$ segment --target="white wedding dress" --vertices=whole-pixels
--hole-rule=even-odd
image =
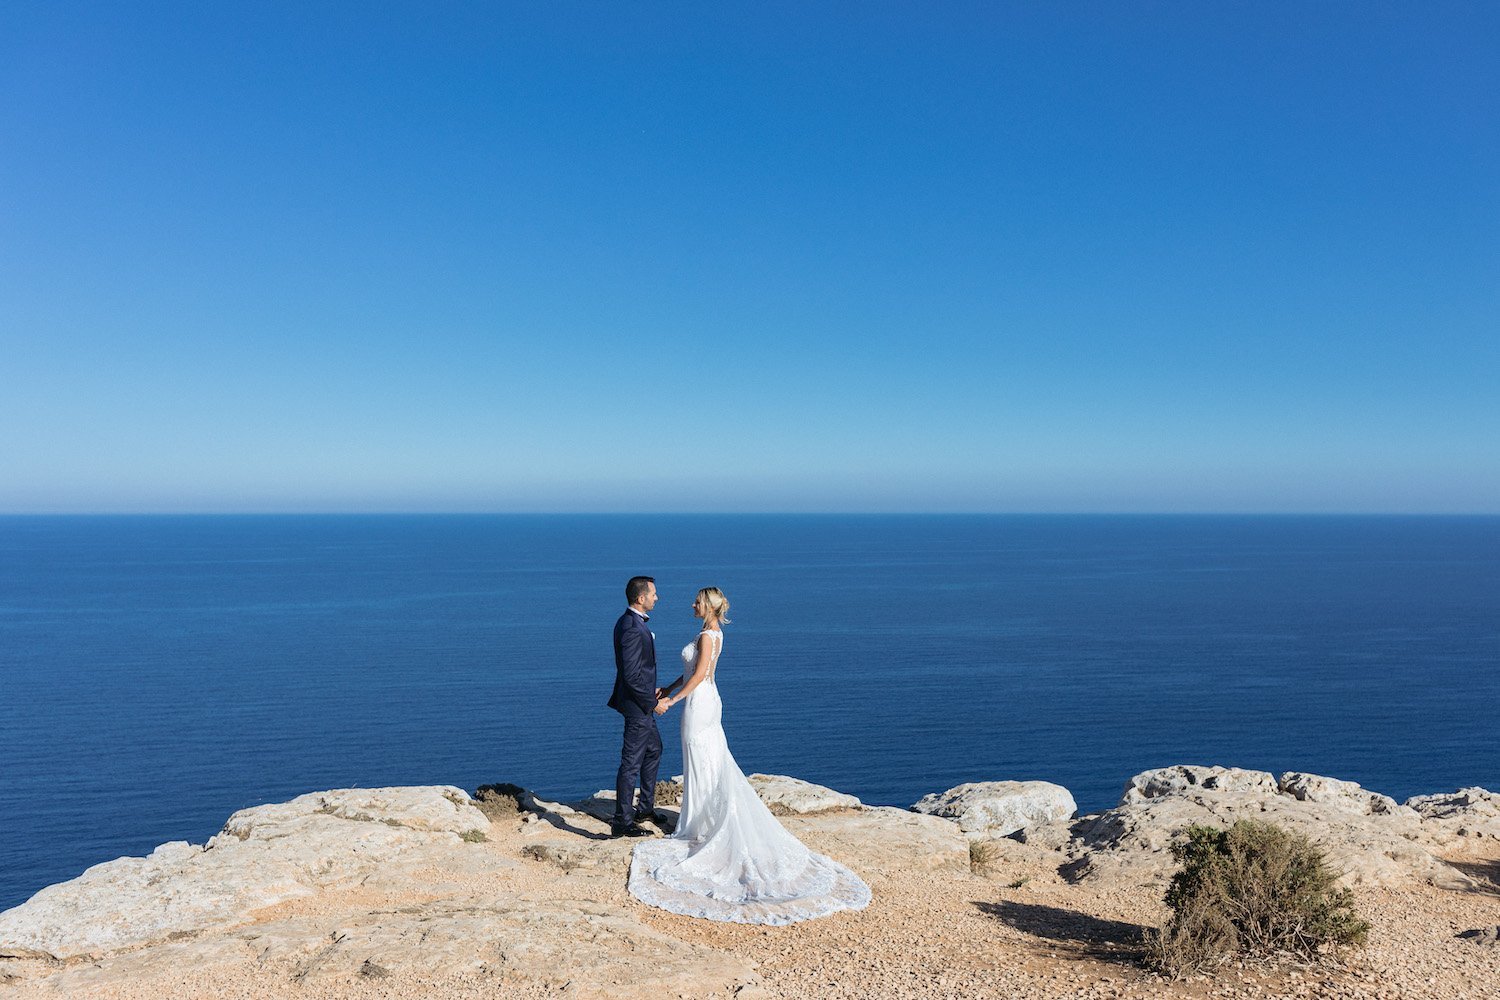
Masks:
[[[680,819],[673,837],[642,842],[634,848],[628,890],[643,902],[680,914],[730,922],[779,925],[823,916],[843,909],[863,909],[871,899],[869,887],[848,868],[803,846],[768,810],[731,756],[721,723],[722,705],[714,677],[723,639],[718,630],[706,630],[713,651],[705,679],[687,696],[681,725],[684,780]],[[683,648],[684,677],[690,677],[698,658],[697,641]]]

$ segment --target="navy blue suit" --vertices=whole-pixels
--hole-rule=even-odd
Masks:
[[[642,616],[627,608],[616,623],[613,636],[616,670],[615,686],[608,704],[624,716],[624,733],[616,789],[617,797],[613,825],[618,828],[631,824],[637,815],[650,815],[654,810],[654,795],[662,744],[655,717],[657,678],[654,638]],[[634,800],[638,781],[640,789],[638,809]]]

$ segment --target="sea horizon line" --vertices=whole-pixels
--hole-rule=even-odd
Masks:
[[[184,510],[0,511],[0,519],[80,518],[343,517],[579,517],[747,517],[849,517],[898,518],[909,517],[1000,518],[1013,517],[1040,518],[1366,518],[1375,519],[1418,518],[1485,519],[1500,518],[1500,511],[1222,510],[1065,510],[877,510],[859,509],[837,510],[661,510],[641,511],[619,510],[491,510],[387,509],[372,510],[320,509],[312,510],[276,509],[272,510]]]

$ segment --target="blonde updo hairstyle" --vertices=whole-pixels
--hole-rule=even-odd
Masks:
[[[719,623],[726,624],[731,621],[727,616],[731,604],[718,587],[707,587],[700,590],[697,595],[702,602],[704,607],[711,611]]]

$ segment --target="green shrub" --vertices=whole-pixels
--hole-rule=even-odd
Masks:
[[[1363,944],[1370,926],[1354,914],[1350,890],[1337,887],[1338,873],[1330,868],[1322,851],[1303,836],[1267,823],[1246,820],[1235,823],[1228,831],[1199,825],[1189,828],[1187,841],[1172,848],[1174,857],[1182,866],[1172,879],[1165,900],[1174,913],[1165,926],[1149,939],[1149,959],[1161,970],[1175,977],[1217,965],[1236,955],[1263,956],[1286,951],[1306,958],[1345,946]]]

